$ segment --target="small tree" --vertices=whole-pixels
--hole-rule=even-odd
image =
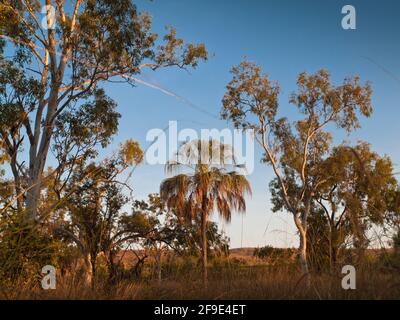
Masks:
[[[55,232],[74,242],[81,251],[86,267],[87,279],[94,287],[96,272],[96,262],[98,254],[103,251],[108,259],[111,277],[114,271],[112,261],[114,250],[126,240],[139,238],[141,229],[137,224],[128,224],[126,215],[121,217],[121,210],[128,200],[122,193],[121,184],[118,180],[118,176],[130,165],[142,162],[143,154],[137,143],[128,140],[114,158],[104,160],[102,164],[91,163],[87,165],[83,164],[77,167],[65,188],[63,198],[66,199],[64,206],[58,209],[67,217],[61,225],[55,225]]]
[[[147,201],[143,201],[135,200],[133,208],[133,216],[141,217],[148,223],[147,232],[141,232],[146,235],[141,237],[139,243],[143,248],[153,254],[156,262],[156,272],[158,281],[161,282],[162,278],[162,259],[163,255],[172,253],[182,256],[198,255],[201,250],[201,233],[200,222],[195,220],[187,223],[180,223],[182,222],[173,210],[166,210],[165,207],[158,194],[150,194]],[[219,232],[217,224],[208,220],[207,227],[207,252],[227,253],[229,246],[229,239],[224,236],[224,234]]]

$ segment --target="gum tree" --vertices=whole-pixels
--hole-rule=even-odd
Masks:
[[[227,86],[227,90],[223,99],[222,118],[231,121],[235,127],[254,130],[256,140],[264,152],[262,160],[271,166],[277,179],[285,209],[293,215],[294,222],[299,233],[299,253],[300,263],[309,285],[310,279],[307,258],[307,236],[308,218],[311,208],[313,199],[326,178],[323,174],[323,161],[329,152],[332,142],[332,134],[326,130],[329,124],[349,132],[359,127],[358,114],[368,117],[372,114],[371,97],[372,91],[369,84],[362,85],[358,77],[346,78],[342,84],[335,86],[331,82],[329,73],[325,70],[321,70],[313,74],[301,73],[297,79],[297,91],[291,95],[290,102],[301,118],[290,123],[286,117],[278,118],[277,114],[283,110],[279,105],[279,85],[270,81],[267,75],[263,74],[261,68],[254,63],[245,61],[231,70],[233,78]]]
[[[321,184],[314,196],[311,215],[309,217],[309,224],[310,240],[317,245],[308,252],[318,252],[328,257],[330,268],[332,273],[336,268],[339,252],[347,240],[362,253],[368,243],[367,231],[374,225],[384,226],[394,213],[396,215],[396,209],[392,204],[391,199],[398,189],[397,181],[394,176],[392,162],[388,156],[381,157],[377,153],[372,151],[369,145],[364,142],[359,142],[356,146],[340,145],[332,149],[329,155],[321,164],[321,175],[325,176],[325,182]],[[276,178],[270,184],[272,196],[272,200],[274,204],[273,211],[280,211],[284,206],[281,189]]]
[[[59,0],[5,0],[0,3],[0,63],[2,72],[0,78],[0,134],[5,143],[3,149],[8,154],[15,181],[16,197],[20,211],[24,206],[26,223],[31,223],[37,220],[39,196],[43,185],[43,173],[54,134],[54,125],[64,110],[72,105],[79,105],[85,99],[89,98],[102,83],[113,79],[135,84],[135,78],[146,69],[151,70],[168,67],[184,68],[197,66],[199,60],[207,60],[207,53],[204,45],[185,44],[183,40],[177,37],[174,29],[170,28],[162,41],[157,42],[157,35],[151,31],[151,20],[148,14],[139,12],[131,0],[112,1],[108,0],[77,0],[70,2]],[[10,59],[3,54],[4,44],[12,53]],[[26,144],[27,158],[22,160],[21,150]],[[42,13],[44,9],[45,19]]]
[[[372,151],[367,143],[361,142],[354,147],[342,145],[335,148],[325,162],[325,173],[327,180],[316,193],[316,202],[328,219],[329,225],[330,260],[332,270],[336,265],[340,238],[338,234],[347,227],[348,233],[344,232],[344,236],[350,237],[353,245],[358,251],[360,260],[362,259],[364,250],[369,244],[367,232],[373,224],[383,226],[393,212],[390,199],[397,189],[398,185],[393,173],[393,164],[389,157],[385,156],[381,157],[377,153]],[[339,239],[339,243],[335,243],[337,239]]]

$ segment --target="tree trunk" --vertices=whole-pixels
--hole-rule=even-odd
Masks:
[[[207,236],[206,232],[207,230],[207,216],[205,212],[203,211],[201,218],[201,224],[202,248],[202,257],[203,277],[203,282],[205,289],[207,286],[208,279],[207,264]]]
[[[335,271],[337,267],[337,263],[338,253],[339,250],[337,246],[335,245],[333,245],[332,250],[332,260],[333,270]]]
[[[96,276],[96,258],[97,258],[95,254],[91,254],[91,272],[92,276],[91,283],[91,288],[93,289],[95,288]]]
[[[37,215],[39,202],[41,183],[41,181],[37,178],[33,179],[31,179],[31,184],[27,187],[30,188],[27,192],[26,199],[26,209],[25,213],[24,222],[26,224],[34,223],[37,219]]]
[[[300,263],[302,270],[304,277],[305,275],[307,287],[311,286],[310,285],[311,279],[309,271],[308,263],[307,258],[307,236],[306,232],[301,232],[300,235],[300,245],[299,249],[300,253],[299,258],[300,256]]]
[[[307,220],[303,219],[301,219],[296,214],[294,218],[296,226],[299,232],[299,238],[300,242],[299,249],[299,260],[303,275],[305,278],[307,288],[311,287],[311,275],[310,275],[308,263],[307,258],[307,226],[305,222]]]
[[[337,266],[337,261],[340,243],[339,238],[339,230],[333,226],[333,224],[332,223],[330,238],[330,261],[331,273],[332,273],[336,272]]]
[[[92,270],[93,272],[91,261],[90,255],[88,254],[84,256],[85,270],[85,280],[86,284],[91,285],[92,285],[93,281],[93,275]]]
[[[132,269],[134,274],[136,278],[136,279],[140,279],[142,272],[143,266],[145,262],[145,260],[148,256],[146,255],[141,258],[137,257],[138,259],[138,260],[135,265]]]
[[[157,275],[158,283],[160,284],[162,280],[162,268],[161,261],[162,253],[161,249],[156,251],[156,257]]]
[[[14,178],[15,186],[15,192],[16,196],[17,206],[18,213],[21,213],[23,210],[23,196],[21,192],[22,190],[21,186],[21,182],[19,174],[17,167],[16,160],[16,151],[12,158],[11,163],[11,167]]]
[[[118,279],[118,273],[116,264],[114,262],[114,255],[112,251],[113,250],[110,250],[105,252],[107,258],[108,270],[108,282],[110,286],[114,285],[117,283]]]
[[[33,162],[30,167],[29,174],[29,182],[27,194],[26,212],[25,219],[25,223],[33,222],[33,223],[37,221],[40,192],[42,187],[42,177],[49,148],[51,136],[51,132],[44,137],[45,141],[43,142],[39,151],[40,153],[32,160],[29,161]]]
[[[333,234],[334,230],[331,221],[330,225],[329,243],[329,259],[330,273],[333,274],[335,268],[334,264],[334,260],[333,253],[334,255]]]
[[[48,153],[53,132],[54,118],[53,118],[58,106],[58,90],[61,83],[57,76],[52,75],[52,82],[54,82],[49,98],[48,106],[42,134],[40,135],[41,112],[37,114],[35,126],[38,125],[35,129],[35,133],[34,142],[30,145],[29,156],[29,183],[28,185],[26,209],[24,222],[27,224],[36,222],[38,213],[39,199],[42,181],[42,176],[47,158]],[[59,78],[63,78],[61,74]],[[41,135],[40,142],[38,141]]]

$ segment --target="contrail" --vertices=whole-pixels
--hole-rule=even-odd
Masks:
[[[147,82],[144,81],[137,78],[132,77],[127,75],[122,75],[122,77],[127,79],[132,80],[136,82],[151,88],[158,90],[167,95],[177,98],[179,98],[180,97],[171,92],[161,87],[151,83]]]
[[[400,83],[400,78],[389,70],[387,69],[383,66],[375,61],[371,58],[366,56],[360,56],[363,58],[367,60],[375,65],[392,78],[399,83]]]
[[[122,77],[128,80],[131,80],[151,88],[154,89],[158,90],[167,95],[173,97],[182,102],[186,104],[194,109],[203,113],[215,119],[219,119],[219,117],[196,105],[187,99],[173,92],[153,83],[148,82],[128,75],[122,75]]]
[[[215,119],[219,120],[218,116],[208,111],[203,108],[196,105],[187,99],[173,92],[153,83],[149,82],[127,75],[119,75],[122,77],[126,79],[127,80],[131,80],[156,90],[158,90],[167,95],[175,98],[184,103],[192,108],[209,116]],[[9,40],[11,41],[15,41],[21,44],[27,45],[25,42],[12,39],[12,38],[5,35],[0,35],[0,38],[4,38]],[[36,49],[45,50],[45,48],[39,45],[34,44]],[[58,51],[54,53],[59,56],[62,54]]]

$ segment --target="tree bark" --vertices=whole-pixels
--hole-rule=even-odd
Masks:
[[[329,259],[330,269],[330,273],[333,274],[335,268],[334,267],[334,263],[333,252],[334,248],[333,241],[333,234],[334,230],[332,224],[332,222],[330,222],[330,226],[329,243]]]
[[[299,246],[300,253],[299,258],[300,256],[300,262],[303,274],[305,276],[307,285],[308,287],[310,284],[310,276],[307,258],[307,236],[306,232],[301,232],[300,235],[300,248]]]
[[[338,237],[338,231],[333,225],[330,230],[330,268],[332,275],[335,271],[336,273],[337,265],[337,260],[339,248]]]
[[[42,187],[42,176],[44,169],[46,161],[52,135],[52,131],[48,132],[46,129],[43,133],[42,142],[38,152],[37,156],[35,155],[33,159],[29,159],[31,163],[29,173],[29,182],[27,195],[27,199],[25,221],[26,223],[33,222],[37,221],[40,192]],[[54,124],[50,123],[46,125],[51,128]]]
[[[41,181],[36,177],[34,177],[31,181],[28,187],[29,188],[31,188],[27,191],[26,198],[26,209],[25,213],[24,222],[25,224],[29,224],[34,222],[37,220],[37,216],[39,201],[41,185]]]
[[[92,274],[91,281],[91,288],[93,289],[95,288],[96,276],[96,254],[92,254],[90,255],[91,269],[91,276]]]
[[[299,238],[300,242],[299,247],[299,260],[303,275],[305,279],[307,288],[311,287],[311,275],[310,275],[308,263],[307,258],[307,226],[304,222],[304,219],[300,219],[298,215],[295,215],[294,219],[295,221],[296,226],[299,232]]]
[[[336,271],[337,267],[337,263],[338,253],[339,250],[337,246],[335,245],[333,245],[332,250],[332,261],[333,271]]]
[[[57,110],[58,104],[58,93],[63,76],[63,72],[56,72],[53,70],[51,74],[51,80],[52,84],[47,106],[47,112],[42,131],[40,128],[42,121],[42,112],[45,105],[41,103],[39,106],[40,112],[38,111],[35,123],[35,129],[33,142],[31,143],[29,153],[29,181],[27,195],[26,212],[24,222],[27,224],[31,222],[35,223],[37,220],[40,191],[41,191],[42,177],[43,172],[47,158],[48,153],[52,136],[53,136],[54,116]],[[56,65],[55,57],[51,57],[51,64]]]
[[[108,282],[110,286],[116,284],[118,280],[118,275],[117,266],[114,262],[114,255],[112,251],[113,250],[108,250],[104,252],[107,258],[108,270]]]
[[[207,264],[207,236],[206,232],[207,230],[207,216],[205,212],[203,210],[201,218],[201,222],[202,250],[202,257],[203,277],[203,282],[205,289],[207,286],[208,279]]]
[[[85,255],[84,254],[85,272],[85,280],[86,284],[87,284],[91,285],[93,282],[93,276],[92,271],[93,271],[91,262],[91,258],[89,254]]]
[[[19,213],[21,213],[23,209],[23,197],[22,192],[21,181],[18,170],[16,162],[16,151],[11,160],[11,167],[14,178],[15,186],[15,190],[17,205],[17,209]]]

